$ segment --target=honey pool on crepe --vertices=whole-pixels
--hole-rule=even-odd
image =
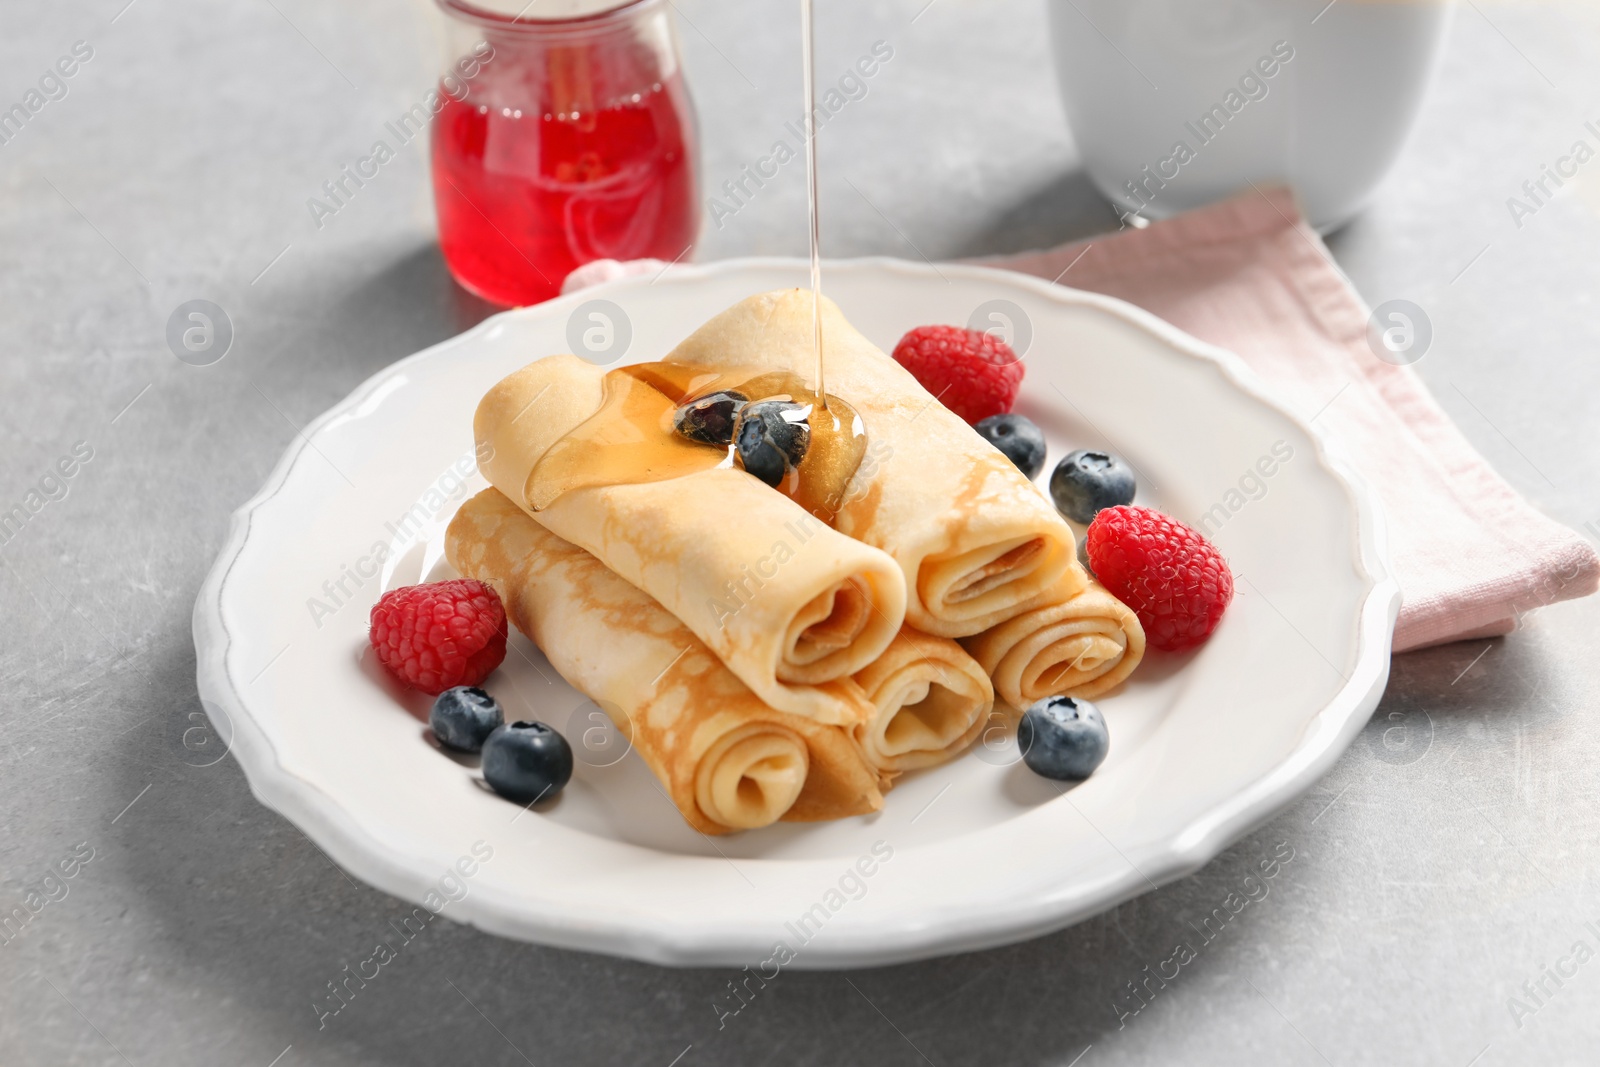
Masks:
[[[602,407],[552,446],[531,470],[522,495],[533,512],[544,510],[565,493],[584,488],[667,480],[699,471],[734,465],[733,446],[719,449],[687,439],[674,431],[673,416],[682,405],[720,391],[736,391],[753,401],[779,399],[798,402],[809,429],[809,445],[803,462],[791,468],[776,489],[830,526],[867,449],[866,435],[858,413],[839,397],[829,397],[825,406],[796,374],[755,368],[709,370],[671,363],[645,363],[618,368],[604,375]]]

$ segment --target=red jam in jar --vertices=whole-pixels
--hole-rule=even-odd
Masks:
[[[499,305],[524,305],[554,297],[569,271],[595,259],[684,258],[692,248],[699,226],[695,124],[692,105],[682,78],[668,0],[637,0],[619,5],[566,0],[571,17],[539,18],[495,15],[486,4],[439,0],[457,29],[451,50],[468,61],[456,61],[440,84],[442,106],[433,123],[432,172],[441,248],[451,272],[464,287]]]

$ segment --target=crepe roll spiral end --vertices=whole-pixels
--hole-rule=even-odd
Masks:
[[[874,724],[875,748],[890,760],[953,753],[960,750],[960,743],[980,716],[973,713],[986,707],[988,702],[971,687],[952,688],[944,683],[925,679],[908,686],[890,701],[896,709]]]
[[[1127,645],[1126,635],[1119,631],[1113,634],[1091,634],[1075,635],[1053,645],[1029,663],[1023,674],[1020,697],[1027,704],[1060,693],[1076,684],[1082,685],[1102,677],[1125,656]]]
[[[1046,697],[1064,695],[1093,699],[1120,685],[1142,660],[1145,647],[1144,633],[1134,613],[1096,582],[1079,592],[1065,597],[1059,589],[1041,606],[963,642],[964,646],[991,675],[998,699],[1018,711]]]
[[[695,783],[696,803],[707,818],[716,823],[733,829],[755,829],[777,822],[794,804],[803,789],[810,767],[807,745],[795,731],[774,724],[754,723],[727,733],[701,760]]]
[[[786,639],[786,660],[795,667],[808,666],[850,646],[866,627],[871,610],[868,592],[858,579],[853,578],[817,596],[799,612],[792,623]]]
[[[948,637],[966,637],[980,632],[1033,606],[1043,593],[1067,583],[1080,590],[1089,581],[1074,557],[1075,547],[1068,537],[1020,536],[948,555],[931,555],[923,559],[917,573],[917,600],[923,607],[921,617],[910,620],[928,632]]]
[[[784,635],[781,658],[775,672],[778,681],[790,685],[819,685],[850,676],[878,658],[892,641],[904,617],[906,601],[904,578],[898,568],[885,556],[882,566],[853,572],[815,596],[794,615]]]
[[[954,642],[904,629],[884,657],[856,677],[874,703],[874,717],[856,728],[855,735],[864,757],[886,781],[899,772],[944,763],[965,749],[976,736],[993,705],[994,689],[981,667]]]

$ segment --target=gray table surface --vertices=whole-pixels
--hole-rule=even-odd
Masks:
[[[77,1],[46,6],[7,0],[0,43],[0,102],[8,106],[79,39],[94,57],[0,154],[0,504],[9,509],[81,440],[94,456],[1,552],[0,904],[7,910],[81,843],[94,854],[18,939],[0,945],[0,1063],[23,1064],[914,1064],[1575,1064],[1600,1062],[1600,961],[1532,996],[1522,990],[1581,942],[1600,948],[1598,600],[1545,609],[1516,635],[1400,656],[1377,720],[1311,792],[1199,873],[1056,935],[994,951],[852,974],[787,973],[719,1032],[713,1002],[731,975],[716,969],[681,971],[504,941],[452,923],[434,926],[320,1032],[312,1000],[404,910],[398,901],[345,877],[295,828],[254,801],[236,764],[189,767],[181,740],[197,707],[189,611],[234,507],[254,492],[299,428],[381,366],[475,323],[491,310],[453,286],[435,248],[423,149],[415,143],[319,231],[304,202],[427,88],[439,59],[432,12],[418,0]],[[1555,517],[1600,531],[1600,323],[1592,304],[1600,278],[1600,169],[1517,229],[1504,200],[1579,137],[1598,89],[1593,6],[1480,1],[1460,9],[1439,86],[1397,171],[1372,206],[1330,245],[1370,303],[1402,295],[1429,309],[1437,339],[1419,369],[1473,442],[1512,483]],[[1114,215],[1086,184],[1054,94],[1039,0],[937,1],[825,4],[818,33],[824,73],[887,39],[896,56],[827,133],[823,180],[829,253],[945,257],[1037,246],[1114,227]],[[704,173],[713,186],[763,150],[797,107],[798,65],[792,4],[679,0],[686,64],[704,123]],[[1294,851],[1267,898],[1253,905],[1136,1015],[1112,1005],[1281,841]],[[803,252],[802,186],[795,171],[702,241],[699,257]],[[171,310],[193,297],[222,304],[238,330],[229,356],[205,369],[179,363],[163,340]]]

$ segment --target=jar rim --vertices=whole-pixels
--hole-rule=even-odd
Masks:
[[[436,5],[450,15],[481,26],[515,32],[534,34],[547,31],[571,28],[598,28],[623,16],[633,14],[635,9],[661,5],[666,0],[617,0],[597,10],[571,16],[539,17],[527,15],[528,9],[536,6],[539,0],[532,0],[517,14],[509,15],[490,10],[471,0],[435,0]]]

